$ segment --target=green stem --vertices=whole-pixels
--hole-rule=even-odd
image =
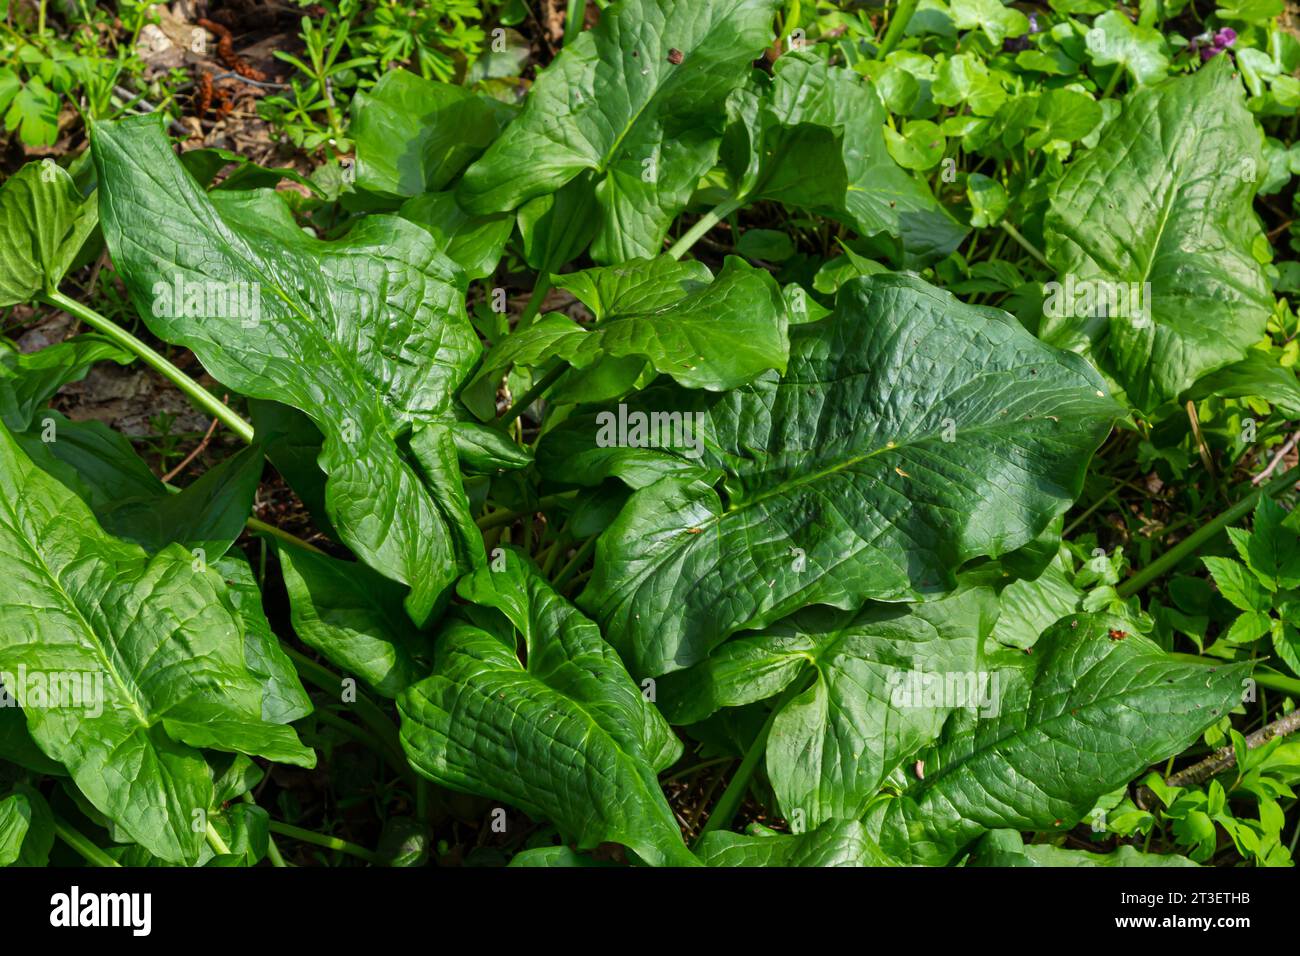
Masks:
[[[808,668],[792,681],[779,698],[748,750],[696,839],[692,849],[697,849],[702,838],[712,831],[726,827],[738,809],[747,791],[753,775],[766,750],[766,745],[776,718],[793,698],[805,690],[816,673],[814,669]]]
[[[537,275],[533,291],[527,303],[516,324],[516,330],[521,330],[529,327],[540,311],[546,296],[552,287],[551,274],[549,270],[544,270]]]
[[[573,500],[574,492],[562,492],[539,498],[535,507],[519,511],[505,509],[488,514],[476,519],[476,525],[482,532],[511,524],[517,520],[528,517],[540,511],[544,511],[558,504],[569,502]]]
[[[89,863],[98,867],[120,867],[119,863],[61,818],[55,815],[54,820],[55,833],[60,839]]]
[[[1236,503],[1196,530],[1141,571],[1122,583],[1117,589],[1119,597],[1126,598],[1136,593],[1154,580],[1173,568],[1228,526],[1240,520],[1252,511],[1261,494],[1270,498],[1300,481],[1300,464],[1267,484],[1256,488]]]
[[[894,48],[903,35],[918,5],[918,0],[900,0],[891,16],[886,32],[876,56],[876,60],[883,60]]]
[[[1116,65],[1102,93],[1101,98],[1104,99],[1110,97],[1118,83],[1118,82],[1124,71],[1122,65]]]
[[[391,765],[414,786],[415,774],[408,764],[400,743],[399,731],[392,721],[369,697],[358,691],[355,699],[349,706],[358,718],[385,747],[381,753],[389,756]],[[292,647],[282,644],[282,648],[294,663],[302,677],[328,693],[338,695],[342,687],[342,677]]]
[[[503,426],[508,426],[549,389],[570,367],[565,363],[561,362],[536,383],[501,416],[498,423]]]
[[[220,421],[245,442],[252,443],[254,435],[253,426],[241,418],[232,410],[163,356],[139,339],[96,311],[55,290],[40,297],[47,303],[71,314],[135,355],[170,381],[203,411]]]
[[[255,518],[250,517],[245,521],[246,526],[250,531],[264,533],[309,551],[324,555],[325,552],[304,540],[284,530]]]
[[[744,203],[744,197],[734,197],[724,201],[705,214],[669,248],[667,254],[675,259],[679,259],[704,235],[722,220],[740,208]]]
[[[553,588],[559,590],[590,555],[594,549],[599,535],[595,535],[586,541],[560,571],[552,581]]]
[[[1125,483],[1121,482],[1107,492],[1091,505],[1062,532],[1062,538],[1067,537],[1081,524],[1109,500],[1125,487]]]
[[[270,820],[269,827],[271,831],[303,842],[349,854],[377,866],[383,866],[383,859],[377,853],[339,838],[318,833],[274,820]]]
[[[584,25],[586,5],[585,0],[568,0],[566,27],[563,42],[566,48],[581,34]]]
[[[206,840],[217,855],[228,855],[232,852],[229,847],[216,831],[209,820],[206,830]]]
[[[1009,222],[1003,220],[999,224],[1003,230],[1045,268],[1052,269],[1044,255]]]

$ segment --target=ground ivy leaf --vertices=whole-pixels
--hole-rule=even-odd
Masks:
[[[191,348],[215,378],[249,396],[282,402],[304,411],[326,437],[319,464],[330,477],[325,490],[327,511],[344,542],[373,569],[410,587],[405,606],[418,625],[428,620],[460,570],[471,565],[474,556],[458,554],[439,506],[396,444],[395,435],[409,425],[450,416],[455,389],[472,366],[481,346],[465,314],[460,269],[436,251],[432,238],[419,227],[393,216],[367,216],[343,239],[327,243],[304,234],[272,191],[204,193],[178,163],[156,117],[95,124],[91,141],[102,189],[104,234],[141,315],[159,338]],[[236,282],[244,293],[255,293],[260,315],[193,313],[159,301],[178,278],[189,289]],[[311,364],[312,376],[301,374],[305,362]]]
[[[1150,315],[1072,315],[1087,304],[1048,300],[1041,334],[1049,342],[1090,352],[1100,368],[1124,388],[1132,404],[1147,413],[1174,399],[1203,375],[1242,358],[1247,348],[1262,336],[1272,305],[1267,279],[1251,248],[1262,233],[1251,207],[1257,171],[1263,169],[1255,126],[1227,57],[1220,57],[1194,74],[1131,93],[1119,118],[1108,126],[1097,145],[1077,159],[1053,189],[1046,221],[1047,254],[1061,282],[1107,283],[1103,288],[1142,292]]]
[[[1099,797],[1128,782],[1150,764],[1182,751],[1206,728],[1239,702],[1250,663],[1213,667],[1175,661],[1147,639],[1133,633],[1117,640],[1110,635],[1129,626],[1126,621],[1101,615],[1069,615],[1046,632],[1017,666],[998,669],[1001,714],[994,718],[951,722],[938,746],[921,753],[925,775],[899,797],[878,803],[867,815],[867,831],[887,853],[911,864],[943,865],[985,830],[1005,829],[1065,832],[1091,809]]]
[[[1169,66],[1164,39],[1160,32],[1152,27],[1135,25],[1122,11],[1109,10],[1096,18],[1086,35],[1087,50],[1094,64],[1101,66],[1116,64],[1126,70],[1136,83],[1147,86],[1165,77]]]
[[[22,666],[33,672],[76,672],[90,677],[95,694],[91,707],[39,706],[30,687],[14,687],[34,740],[49,757],[65,765],[88,801],[154,855],[176,863],[196,860],[205,837],[191,828],[194,810],[208,810],[213,798],[212,772],[194,746],[251,754],[311,767],[316,757],[287,726],[266,721],[262,715],[263,684],[246,666],[242,623],[215,571],[194,570],[190,555],[174,544],[150,558],[140,547],[106,536],[79,498],[33,465],[4,428],[0,433],[0,555],[5,555],[7,586],[0,602],[0,669],[14,675]]]
[[[503,550],[495,563],[463,579],[457,590],[473,606],[448,622],[438,637],[433,675],[407,689],[398,697],[403,745],[415,769],[441,785],[503,800],[537,818],[550,820],[578,849],[590,849],[605,841],[624,844],[650,864],[693,864],[655,775],[679,756],[682,744],[634,684],[596,626],[565,601],[516,552]],[[521,664],[515,631],[522,635],[527,660]]]
[[[972,54],[961,53],[950,57],[941,64],[932,88],[935,102],[947,106],[969,105],[972,113],[977,117],[993,117],[1007,100],[1007,94],[998,79],[989,69],[985,62]]]
[[[772,41],[776,0],[708,0],[667,4],[654,0],[624,0],[604,11],[597,26],[567,45],[535,83],[521,113],[464,176],[457,194],[466,210],[478,214],[505,211],[558,189],[586,169],[596,172],[601,226],[591,253],[598,263],[657,254],[672,219],[684,208],[698,182],[717,157],[727,96],[745,80],[749,65]]]
[[[995,47],[1000,47],[1006,37],[1018,37],[1029,32],[1029,20],[1024,14],[1012,7],[1004,6],[1001,0],[952,0],[950,10],[954,25],[960,30],[980,29]]]
[[[29,302],[37,294],[55,290],[98,221],[96,202],[83,197],[68,172],[49,159],[38,163],[28,163],[0,185],[0,307]]]
[[[596,615],[639,677],[691,666],[738,629],[760,627],[815,602],[853,610],[869,599],[901,601],[952,589],[955,569],[970,558],[1003,555],[1033,540],[1077,496],[1088,460],[1119,410],[1105,395],[1100,378],[1079,358],[1041,344],[1004,312],[969,306],[915,278],[882,275],[850,280],[841,288],[832,317],[792,328],[790,365],[783,379],[772,372],[756,383],[720,396],[669,390],[652,407],[695,414],[702,465],[726,474],[721,490],[703,481],[666,478],[636,492],[597,545],[594,575],[578,603]]]

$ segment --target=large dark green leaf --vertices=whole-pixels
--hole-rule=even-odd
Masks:
[[[1046,341],[1091,353],[1101,369],[1124,389],[1131,404],[1147,413],[1174,399],[1203,375],[1241,359],[1246,349],[1263,335],[1272,306],[1267,280],[1254,251],[1263,234],[1250,205],[1264,168],[1256,127],[1228,57],[1223,55],[1194,74],[1134,91],[1095,147],[1078,159],[1053,189],[1046,222],[1047,254],[1064,289],[1056,302],[1049,301],[1041,332]],[[1125,294],[1149,284],[1149,314],[1103,315],[1096,304],[1065,302],[1070,277],[1078,283],[1116,283]]]
[[[669,477],[637,491],[597,545],[595,572],[579,603],[595,614],[638,676],[683,668],[702,659],[731,633],[768,624],[814,602],[855,610],[867,599],[903,601],[952,589],[956,568],[973,557],[1005,555],[1034,539],[1077,496],[1088,459],[1108,430],[1118,408],[1103,392],[1101,380],[1080,358],[1040,344],[1006,313],[969,306],[915,278],[878,276],[852,280],[841,289],[832,317],[792,328],[789,371],[719,397],[670,391],[654,398],[658,408],[702,411],[704,463],[727,474],[721,488]]]
[[[94,201],[83,198],[69,173],[49,159],[39,163],[29,163],[0,185],[0,307],[27,302],[40,293],[55,290],[97,223],[97,208]]]
[[[386,197],[411,197],[444,189],[496,136],[513,114],[513,109],[502,102],[455,85],[428,80],[399,68],[385,73],[371,90],[358,92],[352,103],[353,121],[348,132],[356,145],[356,187]]]
[[[749,63],[772,42],[776,0],[695,0],[689,3],[654,0],[622,0],[603,11],[598,25],[569,43],[534,85],[522,112],[465,175],[457,193],[466,210],[480,214],[514,209],[527,201],[555,191],[589,168],[597,175],[601,225],[592,256],[601,263],[657,254],[672,218],[685,207],[700,178],[714,162],[722,134],[725,98],[745,80]]]
[[[137,543],[152,553],[172,542],[180,543],[205,561],[214,561],[224,555],[244,530],[263,470],[263,453],[260,446],[254,445],[239,452],[216,465],[178,493],[172,494],[159,482],[159,493],[121,500],[106,508],[96,510],[96,515],[105,530],[123,539]]]
[[[304,234],[276,194],[268,191],[205,194],[178,164],[157,119],[142,117],[93,127],[93,149],[101,187],[105,237],[142,316],[158,337],[190,348],[219,381],[248,395],[282,402],[304,411],[326,437],[319,464],[329,476],[325,504],[341,537],[361,559],[384,575],[408,585],[407,610],[418,624],[427,620],[459,572],[479,556],[458,554],[441,507],[397,446],[396,436],[409,425],[448,416],[458,384],[473,364],[480,345],[464,313],[460,269],[440,254],[428,233],[397,217],[371,216],[358,223],[345,239],[327,243]],[[251,291],[260,315],[211,315],[212,309],[159,308],[159,297],[178,279],[189,288],[242,283],[241,300]]]
[[[48,407],[38,414],[31,429],[14,435],[18,443],[38,467],[57,478],[97,512],[106,511],[122,501],[139,498],[150,499],[166,494],[166,487],[135,451],[129,439],[96,420],[73,421]]]
[[[475,606],[441,630],[432,676],[406,689],[398,698],[403,746],[415,768],[438,784],[503,800],[537,818],[548,819],[581,850],[606,842],[623,843],[650,864],[693,864],[655,775],[678,757],[682,745],[630,678],[594,623],[577,612],[512,550],[501,555],[505,567],[480,569],[460,582],[458,592]],[[521,663],[516,631],[523,637],[525,663]]]
[[[433,236],[441,251],[462,268],[470,280],[486,277],[494,271],[513,228],[513,217],[506,214],[487,216],[472,216],[462,211],[452,192],[438,192],[417,196],[404,203],[399,210],[400,216],[422,227]]]
[[[386,697],[395,697],[399,691],[428,673],[428,660],[432,658],[430,637],[418,631],[400,610],[400,589],[363,566],[329,557],[282,541],[278,543],[282,571],[289,598],[293,628],[301,640],[348,673],[358,675]]]
[[[246,664],[243,622],[215,571],[196,569],[189,554],[175,544],[150,557],[140,548],[105,535],[82,500],[31,463],[6,430],[0,429],[0,544],[6,586],[0,597],[0,669],[11,674],[77,674],[80,696],[57,702],[38,699],[33,685],[12,681],[35,741],[48,756],[66,766],[87,800],[156,856],[176,862],[196,860],[205,836],[191,827],[195,811],[211,808],[213,776],[197,747],[249,754],[310,767],[316,759],[290,728],[263,717],[264,685]]]
[[[776,834],[749,836],[719,831],[707,834],[695,851],[703,863],[715,867],[851,867],[896,865],[868,837],[861,823],[855,820],[841,820],[826,823],[810,832],[796,835]]]
[[[910,863],[942,865],[985,830],[996,829],[1063,831],[1073,827],[1101,796],[1128,782],[1148,765],[1185,749],[1201,732],[1239,702],[1250,663],[1212,667],[1175,661],[1146,639],[1133,633],[1117,640],[1110,635],[1130,627],[1125,621],[1098,615],[1072,615],[1061,620],[1039,639],[1032,655],[1015,655],[1018,666],[998,669],[1000,712],[995,718],[952,722],[938,746],[922,754],[924,777],[897,798],[878,803],[867,816],[868,830],[888,854]]]
[[[883,130],[885,112],[874,90],[853,70],[831,67],[813,52],[783,54],[775,63],[772,79],[757,77],[753,88],[738,91],[731,105],[739,120],[730,128],[725,156],[735,179],[738,198],[747,202],[765,198],[846,221],[866,237],[883,233],[901,239],[903,251],[911,258],[925,260],[941,257],[956,248],[966,231],[935,198],[924,182],[898,166],[887,152]]]
[[[244,632],[244,659],[249,671],[262,683],[263,693],[261,707],[262,718],[273,723],[289,723],[311,713],[314,707],[302,685],[292,662],[281,646],[263,609],[262,596],[252,567],[242,554],[235,552],[222,557],[214,566],[225,582],[230,600],[242,621]],[[235,755],[234,760],[248,762],[242,755]]]
[[[764,699],[798,681],[796,697],[784,702],[776,716],[767,745],[766,768],[785,818],[800,818],[809,828],[835,818],[858,819],[881,783],[903,760],[937,738],[949,713],[960,707],[988,705],[987,673],[980,671],[981,649],[998,613],[993,592],[984,588],[964,591],[942,600],[898,609],[872,604],[855,613],[815,606],[755,634],[742,636],[721,646],[704,663],[660,679],[657,698],[672,723],[694,723],[721,706],[739,706]]]
[[[1300,419],[1300,381],[1294,367],[1281,365],[1276,354],[1250,347],[1242,360],[1205,376],[1188,393],[1188,397],[1199,400],[1211,396],[1222,398],[1256,397],[1266,401],[1292,419]]]

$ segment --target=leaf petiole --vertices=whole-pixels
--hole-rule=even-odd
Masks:
[[[808,667],[790,683],[781,695],[745,754],[740,765],[692,845],[692,849],[698,849],[700,840],[710,832],[728,826],[748,790],[749,783],[759,763],[766,751],[766,745],[777,717],[792,700],[809,687],[816,675],[816,668]]]
[[[667,250],[667,254],[675,259],[679,259],[703,236],[721,221],[739,209],[745,202],[744,197],[734,197],[724,201],[705,214]]]
[[[56,835],[67,845],[90,864],[100,867],[120,867],[119,863],[61,818],[54,815],[54,827]]]
[[[247,443],[252,443],[254,435],[253,426],[241,418],[232,410],[162,355],[138,338],[98,312],[76,301],[58,290],[45,292],[41,297],[46,303],[64,310],[139,357],[144,362],[171,382],[202,410],[218,420]]]
[[[1122,599],[1129,597],[1174,567],[1229,525],[1245,517],[1254,507],[1261,495],[1271,498],[1300,480],[1300,464],[1267,484],[1255,489],[1236,503],[1196,530],[1141,571],[1119,585],[1117,592]]]
[[[277,833],[307,843],[338,851],[358,858],[377,866],[385,865],[383,859],[376,853],[358,845],[335,837],[322,834],[277,821],[271,820],[268,826],[272,833]]]
[[[228,855],[232,852],[229,847],[217,832],[209,820],[206,829],[206,840],[216,855]]]
[[[916,10],[919,0],[900,0],[891,16],[889,23],[876,56],[876,60],[884,60],[897,44]]]
[[[570,367],[565,363],[561,363],[537,382],[504,413],[499,420],[500,425],[507,426],[517,418],[546,392]]]

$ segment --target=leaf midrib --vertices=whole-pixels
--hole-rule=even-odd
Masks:
[[[979,748],[944,765],[932,779],[928,777],[919,787],[905,794],[919,803],[920,798],[931,792],[960,769],[1003,748],[1009,742],[1014,745],[1032,734],[1048,735],[1042,732],[1042,728],[1051,728],[1070,721],[1082,723],[1078,718],[1080,714],[1096,710],[1100,705],[1115,701],[1125,701],[1136,695],[1125,695],[1134,685],[1129,685],[1124,690],[1113,694],[1094,698],[1079,707],[1063,709],[1050,719],[1032,725],[1027,724],[984,747]],[[1090,672],[1105,661],[1108,657],[1102,657],[1092,663],[1086,672],[1073,678],[1072,684],[1076,685],[1087,677]],[[1144,685],[1139,688],[1140,693],[1160,688],[1161,684],[1157,682]],[[1033,707],[1032,698],[1028,710]],[[1054,740],[1063,738],[1048,738]]]
[[[107,654],[95,630],[41,553],[25,533],[16,535],[44,573],[57,595],[63,599],[66,605],[65,611],[69,609],[88,637],[88,644],[129,704],[129,710],[143,729],[147,730],[153,725],[147,714],[140,709],[139,703],[129,689],[134,685],[125,681]],[[27,524],[13,507],[11,502],[5,500],[5,508],[15,523],[14,528],[22,528]]]

